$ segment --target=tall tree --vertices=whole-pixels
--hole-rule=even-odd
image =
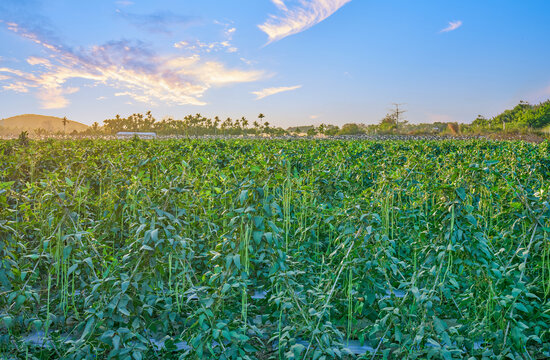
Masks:
[[[67,118],[65,116],[62,120],[62,121],[64,128],[64,134],[66,134],[66,126],[68,122]]]
[[[259,122],[258,127],[258,129],[259,129],[261,125],[260,126],[259,124],[261,124],[263,119],[265,118],[265,115],[262,113],[261,112],[258,116]],[[265,127],[265,124],[264,125]],[[268,125],[269,127],[269,124]]]
[[[244,133],[246,134],[249,123],[249,121],[243,116],[241,119],[241,123],[243,130],[244,128]]]
[[[393,105],[397,108],[393,111],[393,116],[395,119],[395,125],[396,129],[399,129],[399,124],[402,123],[406,123],[406,119],[405,121],[402,117],[402,114],[406,112],[406,110],[400,110],[400,106],[405,105],[403,104],[394,103]]]
[[[216,136],[218,133],[218,127],[221,121],[219,117],[215,115],[213,123],[214,129]]]

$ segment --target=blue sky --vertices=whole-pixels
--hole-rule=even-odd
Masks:
[[[457,121],[470,122],[479,114],[492,116],[522,100],[537,102],[550,98],[550,20],[550,0],[425,1],[395,0],[378,1],[364,0],[107,0],[85,1],[53,0],[0,0],[0,118],[26,113],[62,116],[88,124],[121,115],[151,110],[158,119],[168,116],[178,118],[197,112],[207,116],[255,118],[261,111],[273,125],[285,127],[294,125],[329,123],[341,125],[349,122],[376,123],[390,110],[392,103],[404,103],[409,122]]]

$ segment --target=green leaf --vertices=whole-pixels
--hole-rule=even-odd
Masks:
[[[461,200],[465,200],[466,196],[466,190],[462,187],[456,189],[456,193]]]
[[[246,200],[248,196],[248,190],[242,190],[239,196],[239,200],[241,205],[243,205]]]
[[[238,269],[241,269],[241,266],[240,255],[238,254],[233,257],[233,260],[235,264]]]
[[[470,214],[466,215],[465,217],[473,226],[477,226],[477,221],[474,216],[470,215]]]
[[[441,353],[442,353],[444,359],[447,360],[453,360],[452,355],[450,351],[446,349],[443,349]]]
[[[72,274],[77,268],[78,266],[78,264],[74,264],[68,269],[67,274],[68,275]]]
[[[121,340],[119,335],[115,335],[112,339],[114,349],[119,349],[120,345],[120,340]]]
[[[13,324],[13,318],[10,316],[4,316],[2,319],[2,321],[6,327],[6,328],[10,329]]]
[[[124,281],[121,286],[121,289],[124,294],[128,288],[130,284],[130,282],[128,281]]]
[[[436,331],[437,334],[440,334],[446,331],[447,325],[443,321],[436,317],[434,317],[434,327]]]
[[[89,257],[88,257],[83,260],[88,266],[89,266],[91,270],[94,270],[93,262],[91,258]]]
[[[140,250],[153,251],[155,250],[151,247],[147,245],[143,245],[140,249]]]
[[[301,344],[294,344],[290,349],[296,358],[300,357],[301,353],[305,350],[305,346]]]
[[[17,296],[16,301],[16,307],[18,308],[25,302],[26,298],[25,296],[20,294],[20,295]]]
[[[92,332],[95,320],[94,317],[90,317],[87,322],[83,332],[81,336],[81,339],[84,339]]]
[[[529,312],[525,305],[524,305],[521,303],[517,303],[513,306],[515,306],[515,308],[523,312],[527,313]]]
[[[120,313],[126,316],[130,316],[130,313],[125,306],[119,306],[118,309]]]
[[[158,229],[153,229],[155,230],[152,230],[150,235],[153,242],[158,242]]]
[[[215,300],[211,297],[207,299],[203,302],[203,304],[205,308],[209,308],[213,305],[214,301]]]

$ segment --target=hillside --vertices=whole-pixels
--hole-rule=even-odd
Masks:
[[[63,119],[58,117],[30,114],[24,114],[0,120],[0,132],[16,132],[27,131],[30,133],[40,129],[42,129],[49,133],[63,132],[64,130]],[[85,130],[89,127],[79,122],[68,120],[65,131],[68,134],[76,130],[78,132]]]

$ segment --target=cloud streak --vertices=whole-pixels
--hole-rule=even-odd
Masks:
[[[453,21],[449,22],[447,27],[441,30],[440,33],[444,33],[448,32],[453,31],[459,28],[463,25],[463,22],[459,20],[460,21]]]
[[[290,91],[298,89],[302,87],[302,85],[296,85],[298,86],[281,87],[277,87],[267,88],[257,91],[252,92],[252,94],[256,95],[256,100],[259,100],[264,98],[270,96],[284,92]]]
[[[222,51],[229,53],[234,53],[239,50],[231,44],[228,40],[216,42],[205,43],[198,40],[193,43],[189,43],[188,41],[182,41],[174,43],[173,46],[174,48],[195,51],[202,51],[208,53]]]
[[[306,30],[321,22],[329,17],[351,0],[299,0],[297,5],[291,8],[287,7],[288,0],[272,0],[273,4],[283,13],[280,15],[271,15],[267,21],[257,27],[268,35],[268,44],[282,39],[288,36],[296,34]]]
[[[117,96],[127,96],[137,101],[154,105],[160,102],[169,105],[206,105],[202,98],[207,90],[213,87],[256,81],[265,77],[264,71],[232,69],[217,61],[205,61],[197,54],[186,56],[161,56],[156,54],[141,42],[113,41],[86,49],[75,50],[61,44],[55,44],[38,33],[27,30],[16,23],[7,23],[8,29],[21,36],[43,47],[50,56],[44,57],[28,57],[27,62],[32,68],[27,72],[6,67],[0,68],[0,74],[4,90],[23,92],[35,90],[43,108],[62,108],[70,104],[66,96],[77,92],[79,88],[67,86],[67,82],[74,79],[90,80],[94,85],[107,85],[118,90]]]

